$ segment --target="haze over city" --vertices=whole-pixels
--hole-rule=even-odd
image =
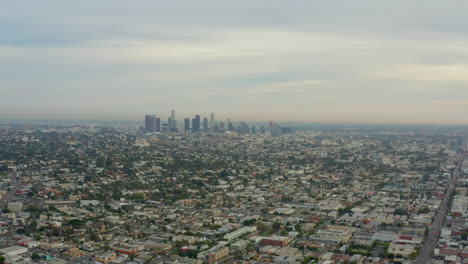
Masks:
[[[13,0],[1,4],[0,19],[0,264],[409,264],[468,264],[468,9],[467,0],[391,0],[297,1],[263,0],[162,0],[36,1]]]
[[[468,124],[468,34],[467,1],[461,1],[307,1],[170,1],[106,1],[53,1],[47,4],[39,1],[13,1],[4,3],[0,11],[2,36],[0,40],[0,110],[2,119],[123,119],[140,120],[144,113],[166,113],[175,108],[182,117],[217,112],[219,118],[252,121],[276,120],[281,121],[440,124]]]

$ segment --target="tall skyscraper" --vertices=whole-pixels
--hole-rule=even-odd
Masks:
[[[190,120],[189,118],[185,118],[184,121],[184,131],[187,132],[190,130]]]
[[[214,130],[215,126],[215,121],[216,123],[215,118],[215,116],[213,112],[212,111],[210,118],[210,122],[209,126],[212,131]]]
[[[230,118],[229,117],[227,123],[228,121],[228,131],[234,131],[234,127],[232,123]]]
[[[168,123],[169,131],[172,132],[177,132],[178,128],[177,130],[177,123],[175,115],[175,111],[173,110],[171,111],[171,115],[168,119]]]
[[[145,130],[146,132],[150,132],[151,126],[151,115],[145,115]]]
[[[241,122],[241,124],[239,128],[239,133],[244,134],[250,133],[249,132],[249,128],[247,124],[245,122]]]
[[[203,120],[203,132],[207,133],[209,129],[209,125],[208,118],[205,117]]]
[[[172,129],[172,122],[173,124],[172,119],[173,121],[172,116],[171,116],[169,117],[168,118],[168,122],[167,122],[169,129]]]
[[[161,132],[161,119],[158,117],[156,117],[155,120],[155,132]]]
[[[273,121],[269,121],[268,123],[270,134],[273,134],[274,132],[275,127],[275,123]]]
[[[199,132],[200,130],[201,121],[200,119],[200,115],[195,115],[195,117],[196,118],[192,119],[192,131],[195,132]]]
[[[145,131],[151,133],[151,132],[155,132],[156,126],[155,119],[156,121],[156,116],[154,115],[145,115]]]
[[[251,132],[252,134],[256,134],[257,132],[257,128],[254,126],[251,127]]]

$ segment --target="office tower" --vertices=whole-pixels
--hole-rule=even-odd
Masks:
[[[184,121],[184,131],[186,132],[190,130],[190,120],[189,118],[185,118]]]
[[[208,118],[205,117],[203,120],[203,132],[207,133],[209,128]]]
[[[234,131],[234,127],[232,123],[230,118],[228,118],[228,131]]]
[[[281,126],[276,123],[275,122],[272,134],[272,136],[280,136],[281,134],[281,130],[282,130]]]
[[[157,117],[155,119],[155,132],[161,132],[161,119]]]
[[[200,123],[201,125],[200,115],[195,115],[195,117],[196,118],[192,119],[192,131],[195,132],[199,132],[200,130]]]
[[[219,130],[222,132],[226,131],[225,130],[225,126],[224,122],[220,122],[219,125]]]
[[[145,130],[146,132],[150,132],[152,126],[151,125],[151,116],[149,115],[145,115]]]
[[[178,131],[177,127],[177,123],[175,115],[175,110],[173,110],[171,111],[171,115],[168,119],[168,123],[169,131],[172,132],[176,132]]]
[[[145,115],[145,131],[149,133],[154,132],[155,132],[155,122],[156,116],[154,115]]]
[[[215,126],[215,125],[216,120],[215,122],[215,116],[213,112],[212,111],[210,118],[210,129],[213,130],[214,130]]]
[[[241,122],[241,124],[239,128],[239,133],[241,134],[245,134],[249,133],[249,127],[245,122]]]
[[[266,129],[264,125],[261,125],[260,128],[260,132],[261,134],[265,134],[266,133]]]
[[[171,115],[169,118],[168,116],[168,120],[167,124],[170,132],[171,130],[171,133],[173,129],[172,126],[173,122],[171,121],[173,120]]]
[[[195,117],[197,125],[197,131],[200,131],[201,127],[201,119],[200,115],[195,115]]]
[[[269,128],[270,134],[273,134],[275,127],[275,125],[273,121],[269,121],[268,126],[269,124]]]

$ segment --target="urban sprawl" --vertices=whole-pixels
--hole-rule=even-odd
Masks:
[[[399,131],[338,129],[295,129],[272,122],[250,125],[245,122],[217,122],[214,115],[201,119],[200,114],[179,124],[173,111],[166,123],[154,115],[146,115],[142,127],[110,127],[85,125],[65,127],[26,127],[22,129],[4,126],[0,130],[0,263],[203,263],[271,263],[280,264],[323,263],[468,263],[468,162],[465,158],[466,143],[464,134],[422,129],[416,132],[403,128]]]

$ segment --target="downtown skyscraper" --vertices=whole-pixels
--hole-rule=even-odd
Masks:
[[[200,128],[201,124],[201,120],[200,115],[195,115],[195,118],[192,119],[192,132],[199,132],[201,127]]]
[[[173,110],[171,111],[171,115],[168,119],[168,128],[170,132],[176,132],[178,131],[176,118],[175,115],[175,110]]]
[[[192,118],[184,118],[180,127],[178,126],[175,114],[175,110],[172,110],[170,115],[165,123],[162,123],[160,118],[155,115],[145,115],[145,126],[141,129],[148,133],[158,132],[165,133],[169,132],[174,133],[182,132],[185,133],[227,133],[231,134],[234,133],[242,135],[243,134],[267,134],[273,136],[279,136],[283,134],[291,133],[294,131],[289,127],[283,127],[273,121],[270,121],[264,125],[257,127],[254,125],[250,125],[245,122],[233,123],[229,117],[226,122],[220,121],[216,122],[214,113],[211,113],[210,117],[202,117],[197,114]]]
[[[190,118],[185,118],[184,121],[184,132],[186,132],[190,131]]]
[[[156,132],[156,115],[145,115],[145,131],[148,132]]]
[[[205,117],[203,120],[203,132],[207,133],[209,130],[209,123],[208,118]]]

